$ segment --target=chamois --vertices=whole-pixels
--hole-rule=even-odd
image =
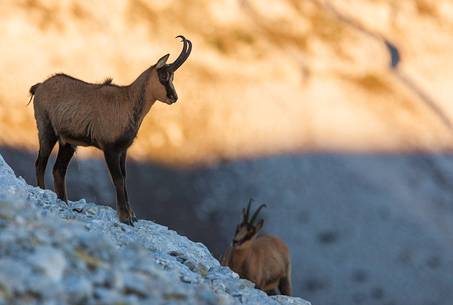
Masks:
[[[40,188],[45,189],[44,175],[49,156],[57,141],[60,143],[57,158],[53,168],[54,188],[59,199],[67,202],[65,179],[67,167],[75,151],[77,146],[93,146],[102,150],[116,191],[117,213],[120,221],[132,226],[137,219],[134,212],[129,205],[126,187],[126,170],[125,166],[127,151],[137,134],[143,119],[157,100],[167,104],[174,104],[178,98],[173,83],[174,73],[187,59],[191,53],[192,42],[179,34],[183,45],[182,51],[173,63],[167,64],[169,54],[164,55],[153,65],[140,74],[136,80],[129,85],[124,86],[114,85],[110,78],[100,84],[88,83],[64,74],[57,74],[40,83],[33,85],[30,89],[31,96],[30,101],[34,98],[34,112],[38,130],[39,146],[39,152],[35,163],[37,184]]]
[[[242,278],[245,278],[255,283],[256,287],[271,295],[279,293],[287,295],[291,295],[291,266],[288,248],[282,240],[274,236],[266,235],[257,236],[258,231],[263,228],[264,218],[255,224],[255,221],[261,209],[267,205],[261,204],[249,220],[249,216],[252,199],[250,199],[247,209],[243,208],[243,218],[241,223],[237,225],[232,244],[226,251],[221,262],[223,266],[228,266]]]

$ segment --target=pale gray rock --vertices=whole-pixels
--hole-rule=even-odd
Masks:
[[[28,258],[28,263],[32,266],[39,272],[43,272],[45,277],[54,282],[57,282],[61,280],[63,275],[64,270],[66,267],[66,260],[62,251],[58,249],[52,247],[46,246],[39,246],[34,249],[34,253]]]
[[[118,222],[115,211],[107,206],[99,205],[81,200],[67,204],[57,199],[53,192],[26,185],[24,180],[16,177],[0,155],[0,304],[89,304],[215,304],[310,305],[300,298],[280,297],[268,297],[264,292],[254,289],[254,283],[241,279],[227,268],[222,267],[203,244],[195,243],[167,228],[149,221],[140,220],[134,228]]]
[[[74,276],[69,276],[64,279],[63,287],[66,287],[65,293],[67,298],[67,302],[71,302],[77,304],[82,304],[86,303],[90,299],[93,294],[93,283],[88,279],[82,275],[72,275]]]
[[[292,305],[310,305],[310,302],[307,301],[303,299],[295,297],[290,297],[282,295],[276,295],[278,296],[273,296],[271,297],[279,303],[279,304]]]

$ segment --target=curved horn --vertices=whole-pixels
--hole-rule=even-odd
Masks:
[[[253,198],[250,198],[248,204],[247,209],[244,208],[243,211],[243,223],[247,223],[248,221],[248,217],[249,219],[251,205],[253,201]]]
[[[169,65],[169,69],[173,71],[175,71],[186,61],[190,54],[191,53],[192,45],[191,41],[187,39],[183,36],[179,35],[175,38],[180,38],[183,43],[183,48],[180,54],[176,60],[172,63]]]
[[[258,215],[260,211],[263,207],[266,207],[266,204],[261,204],[263,205],[260,205],[253,215],[250,221],[250,224],[253,224]]]

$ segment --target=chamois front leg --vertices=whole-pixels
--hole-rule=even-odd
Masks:
[[[121,169],[120,160],[121,152],[113,150],[106,149],[104,152],[104,156],[113,181],[114,185],[116,189],[117,199],[116,207],[118,216],[120,221],[129,225],[133,226],[132,216],[129,209],[127,207],[127,202],[125,188],[125,181]]]
[[[53,169],[54,183],[54,189],[59,199],[65,201],[67,204],[67,197],[66,190],[65,177],[68,165],[75,152],[75,147],[70,144],[63,144],[59,143],[59,149],[56,161]]]
[[[127,207],[129,211],[130,215],[132,215],[132,220],[133,222],[137,222],[138,220],[134,212],[130,206],[128,198],[128,196],[126,184],[127,175],[126,174],[126,166],[127,150],[126,150],[122,152],[120,156],[120,165],[123,177],[124,177],[124,191],[126,199]]]

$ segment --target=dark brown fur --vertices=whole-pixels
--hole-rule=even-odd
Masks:
[[[257,236],[258,231],[262,228],[264,221],[260,220],[256,225],[254,223],[257,213],[252,217],[252,221],[248,222],[248,215],[250,208],[250,202],[248,209],[243,211],[244,215],[243,222],[237,226],[236,232],[233,241],[233,245],[226,250],[221,263],[225,266],[229,267],[241,277],[254,282],[257,288],[262,290],[271,295],[279,293],[287,295],[291,295],[291,265],[288,248],[284,242],[275,236],[267,235]]]
[[[88,83],[64,74],[56,74],[45,81],[34,85],[30,89],[30,93],[34,99],[34,111],[38,129],[39,143],[39,152],[36,162],[36,174],[38,187],[44,188],[44,174],[49,155],[57,141],[59,142],[59,151],[53,170],[55,191],[59,199],[67,201],[65,182],[66,169],[74,153],[77,146],[94,146],[104,151],[104,155],[116,189],[117,197],[117,211],[120,220],[131,225],[136,221],[135,215],[129,205],[125,181],[126,177],[125,162],[128,148],[132,143],[144,118],[156,100],[169,104],[176,102],[177,96],[172,83],[174,70],[170,69],[171,65],[166,64],[168,54],[159,59],[157,64],[144,71],[134,82],[127,86],[120,86],[112,84],[112,79],[108,78],[101,84]],[[164,81],[157,73],[167,73]]]

